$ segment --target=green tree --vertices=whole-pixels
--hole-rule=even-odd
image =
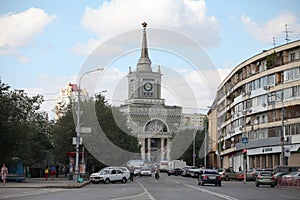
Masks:
[[[94,99],[90,99],[86,101],[82,101],[80,106],[81,114],[81,118],[80,122],[82,127],[91,127],[93,123],[91,123],[92,119],[90,113],[96,111],[97,123],[99,123],[103,131],[112,142],[121,148],[133,152],[139,152],[138,144],[136,138],[127,134],[122,130],[130,131],[126,125],[126,119],[121,112],[119,112],[117,108],[111,106],[106,102],[105,97],[99,95]],[[57,121],[52,125],[51,131],[53,135],[54,146],[54,151],[53,151],[55,160],[61,163],[67,163],[68,159],[66,153],[70,151],[75,151],[75,147],[72,143],[72,138],[76,137],[75,124],[77,116],[73,114],[72,110],[72,106],[74,106],[73,109],[77,110],[76,106],[77,102],[74,104],[69,106],[66,111],[64,111],[65,114]],[[93,156],[88,153],[87,162],[88,166],[86,167],[89,169],[93,166],[95,166],[95,170],[104,166],[101,162],[97,161]],[[93,131],[95,129],[92,127]],[[116,122],[117,119],[118,125]]]
[[[52,147],[49,139],[47,114],[43,112],[39,111],[43,98],[39,95],[30,97],[22,90],[11,90],[10,86],[4,83],[0,79],[0,156],[0,160],[9,162],[16,158],[20,159],[25,165],[29,166],[35,163],[42,162],[45,156],[45,149],[51,149]]]

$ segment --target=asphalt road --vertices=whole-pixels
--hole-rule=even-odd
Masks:
[[[119,183],[107,184],[90,184],[78,189],[69,189],[51,188],[47,189],[43,188],[26,189],[18,188],[1,188],[0,195],[0,199],[31,200],[78,200],[159,200],[179,200],[183,199],[190,200],[196,199],[213,200],[219,200],[223,199],[228,200],[234,200],[238,199],[245,200],[295,200],[300,198],[300,188],[272,188],[268,186],[255,187],[254,182],[248,182],[244,185],[242,182],[230,181],[222,181],[222,187],[209,186],[198,186],[196,179],[189,178],[178,176],[171,176],[169,177],[165,174],[161,174],[161,178],[157,180],[152,177],[137,177],[133,182],[129,182],[125,184]]]

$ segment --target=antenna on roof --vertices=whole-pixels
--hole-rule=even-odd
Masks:
[[[288,26],[289,25],[285,24],[285,39],[287,44],[290,40],[289,37],[289,33],[291,33],[291,31],[288,31]]]
[[[276,39],[273,35],[273,45],[275,49],[277,42],[276,44]]]

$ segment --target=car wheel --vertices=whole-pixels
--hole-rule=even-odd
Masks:
[[[106,178],[108,179],[105,179],[105,184],[109,184],[110,183],[110,179]]]
[[[218,186],[221,187],[221,183],[220,182]]]
[[[169,176],[172,174],[168,173],[168,177]]]
[[[123,177],[122,179],[122,183],[126,183],[127,181],[126,177]]]
[[[215,186],[218,186],[217,182],[216,184],[215,182]]]
[[[259,184],[256,184],[256,187],[259,187]]]
[[[271,184],[271,188],[274,188],[274,186],[275,185]]]
[[[204,186],[204,183],[202,181],[201,185]]]

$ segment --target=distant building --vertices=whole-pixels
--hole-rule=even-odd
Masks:
[[[194,127],[200,129],[202,129],[204,126],[204,120],[206,116],[205,114],[200,114],[195,113],[191,114],[183,114],[182,117],[182,121],[181,126],[184,127]]]
[[[162,160],[170,160],[171,142],[174,133],[180,126],[182,111],[182,107],[178,106],[169,106],[165,105],[165,100],[161,98],[161,82],[162,74],[159,65],[157,71],[153,71],[150,60],[148,55],[148,51],[146,35],[146,23],[143,23],[143,33],[141,55],[138,61],[135,72],[129,67],[128,82],[128,98],[125,103],[126,104],[120,106],[120,110],[128,116],[128,123],[133,131],[134,135],[136,135],[141,146],[141,159],[147,162],[155,162],[157,163]]]
[[[210,162],[216,167],[232,167],[237,171],[240,165],[247,169],[256,167],[263,168],[272,168],[277,165],[300,165],[300,60],[300,40],[289,43],[262,52],[246,60],[234,68],[231,72],[224,80],[218,88],[215,100],[208,114],[209,124],[209,134],[214,134],[218,141],[213,150],[218,156],[212,156]]]
[[[78,94],[78,88],[77,84],[74,84],[68,83],[65,89],[61,89],[60,93],[57,98],[55,105],[54,112],[55,110],[55,120],[57,120],[61,118],[65,113],[67,108],[71,103],[72,102],[77,102]],[[88,97],[88,93],[86,89],[81,89],[81,100],[87,99]]]

